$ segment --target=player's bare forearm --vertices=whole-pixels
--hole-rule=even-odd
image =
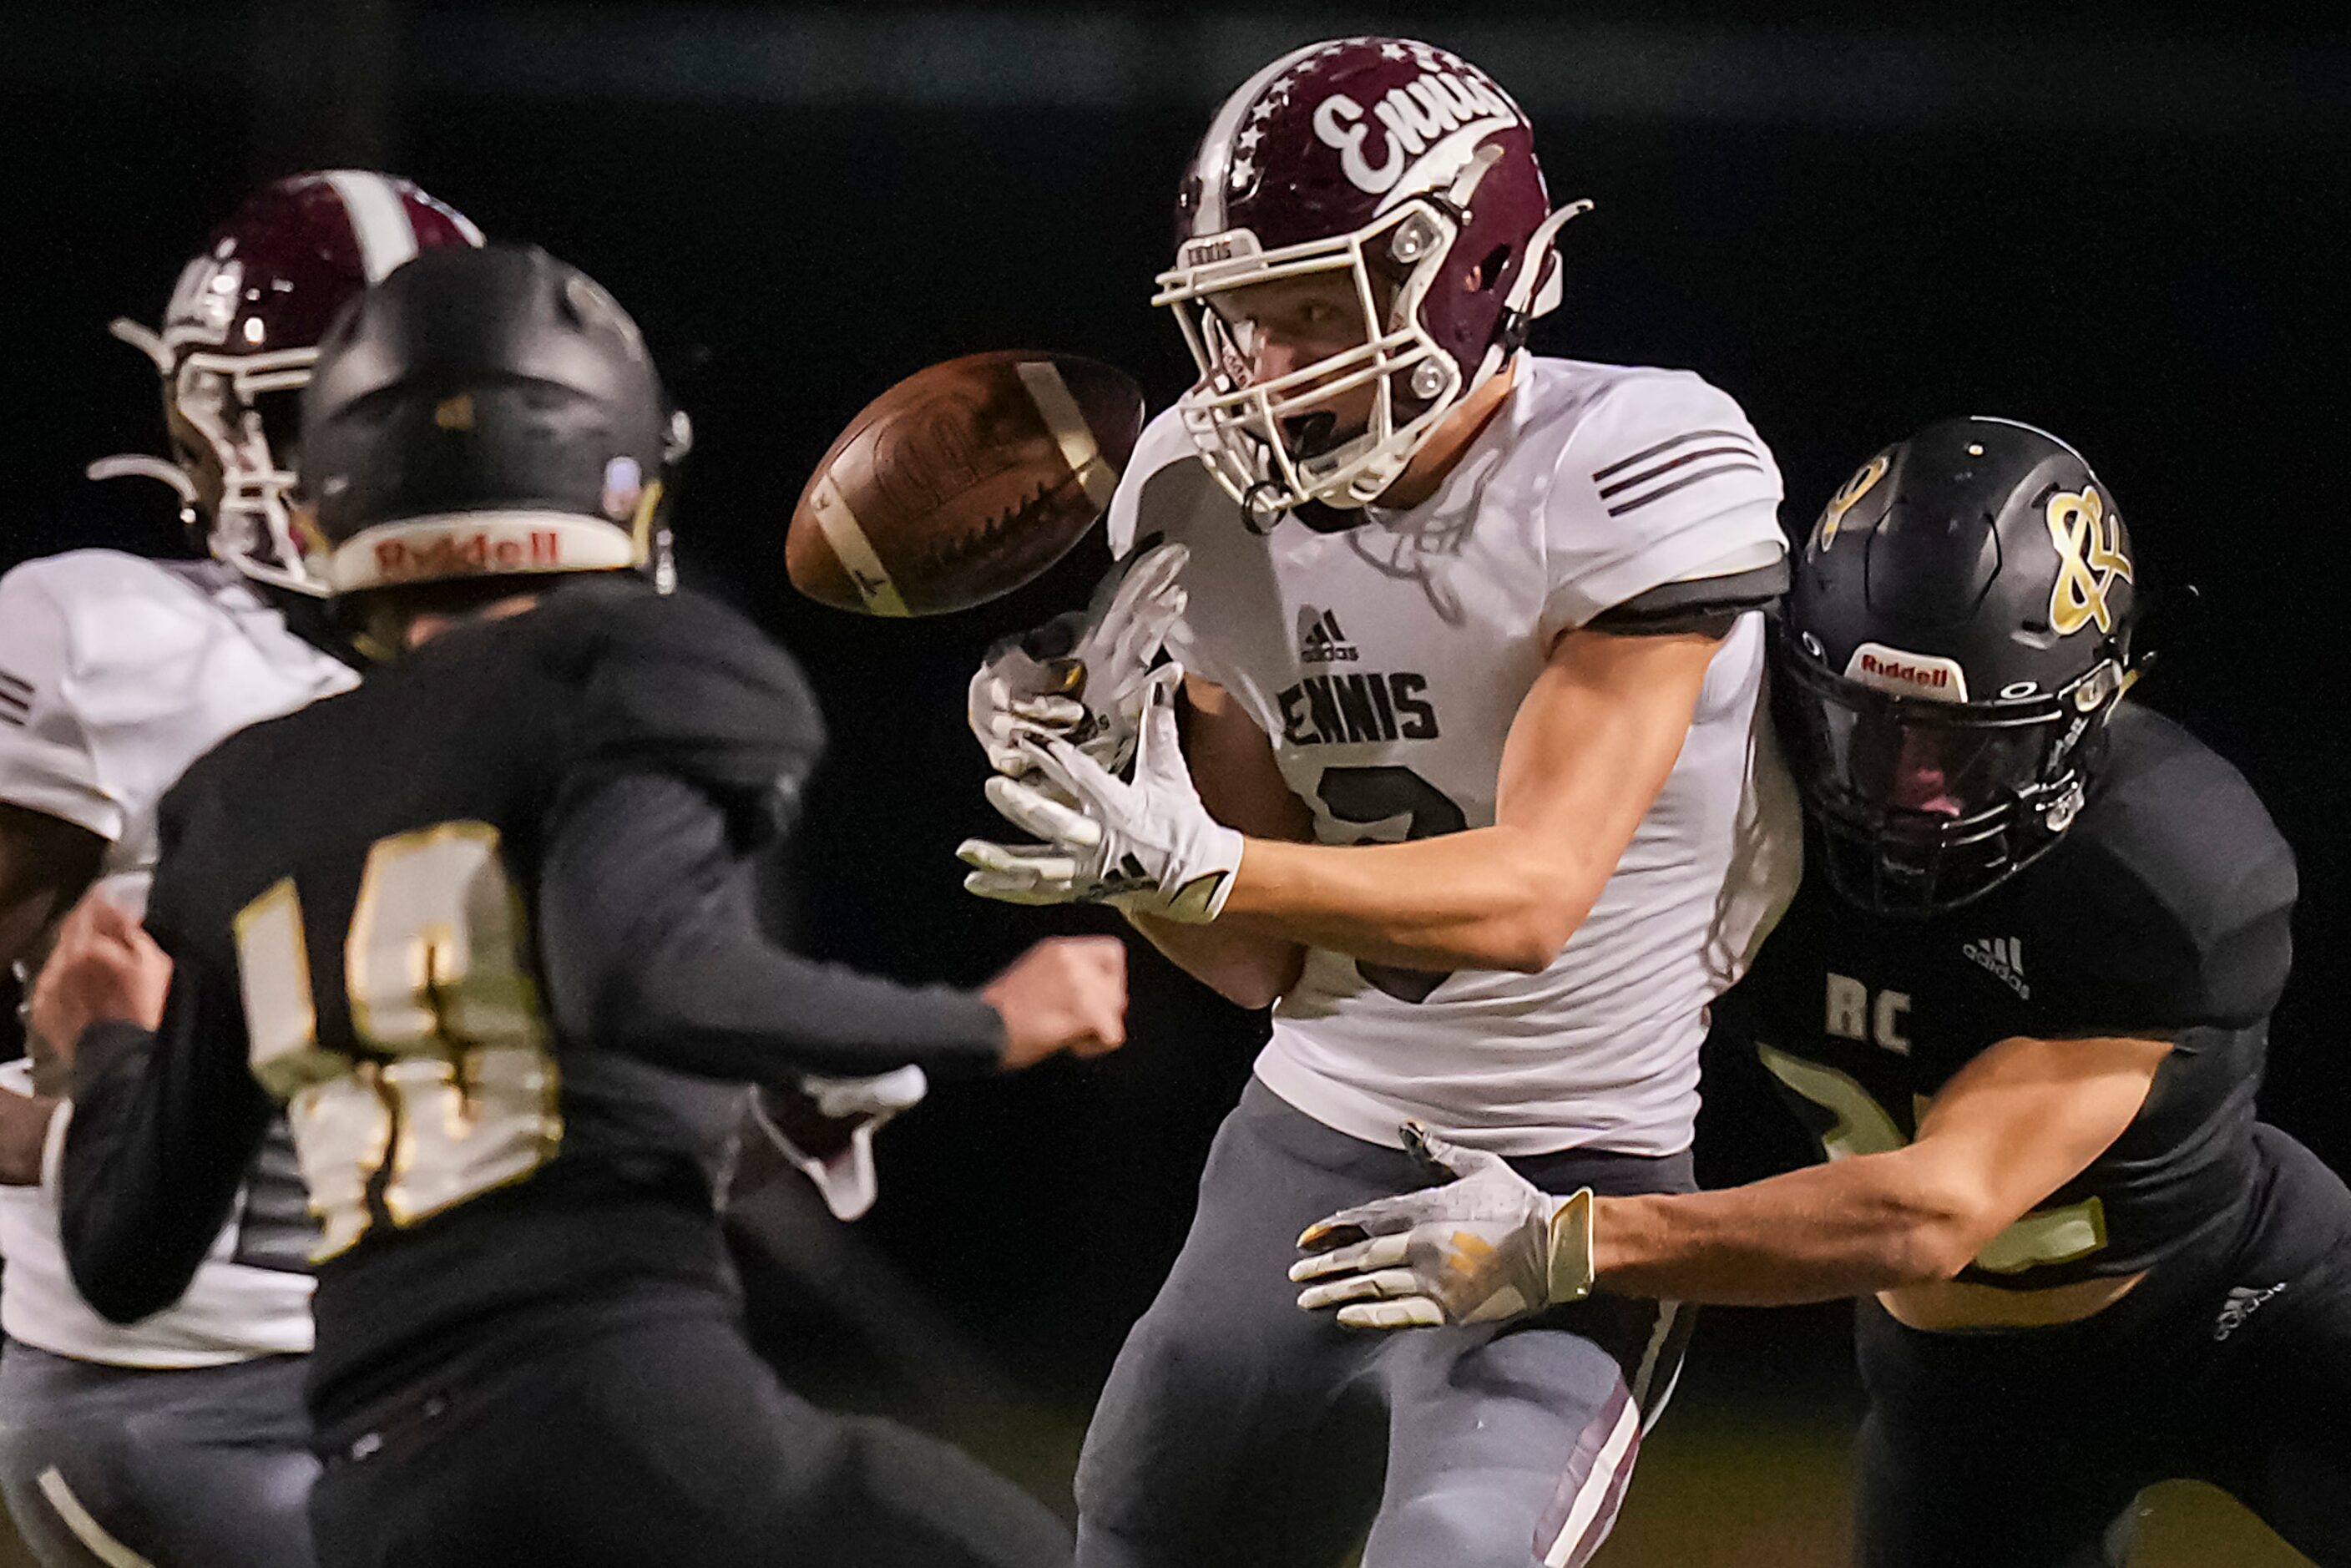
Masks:
[[[1251,1009],[1270,1007],[1296,984],[1303,967],[1305,949],[1298,943],[1252,933],[1238,925],[1223,922],[1206,925],[1174,923],[1144,915],[1130,914],[1130,924],[1170,961],[1235,1005]]]
[[[50,1124],[60,1102],[47,1095],[18,1093],[0,1089],[0,1186],[36,1186],[41,1179],[43,1158]]]
[[[1224,688],[1196,676],[1186,676],[1182,723],[1184,750],[1204,805],[1217,820],[1267,845],[1285,846],[1312,837],[1312,813],[1288,787],[1265,735]],[[1293,936],[1252,927],[1247,921],[1221,921],[1207,925],[1186,925],[1145,916],[1129,916],[1135,928],[1172,962],[1228,1000],[1246,1008],[1269,1007],[1296,983],[1304,963],[1305,948]]]
[[[1727,1305],[1770,1306],[1841,1299],[1950,1277],[1965,1266],[1977,1226],[1972,1205],[1896,1153],[1854,1157],[1719,1192],[1595,1198],[1593,1228],[1596,1288],[1620,1294]]]
[[[1579,845],[1541,838],[1520,827],[1499,825],[1408,843],[1336,846],[1249,840],[1227,907],[1217,922],[1263,939],[1286,939],[1337,951],[1360,959],[1431,969],[1482,968],[1537,972],[1549,965],[1588,913],[1614,864],[1579,853]]]
[[[1711,1193],[1597,1199],[1593,1218],[1595,1272],[1599,1286],[1624,1293],[1727,1304],[1788,1304],[1861,1294],[1953,1277],[2003,1230],[2085,1169],[2126,1131],[2143,1105],[2170,1046],[2167,1040],[2129,1037],[2051,1040],[2020,1037],[2002,1041],[1971,1061],[1936,1094],[1911,1144]]]
[[[0,964],[26,959],[47,927],[68,908],[97,874],[106,841],[89,830],[40,811],[0,801]]]
[[[1589,914],[1677,759],[1719,638],[1700,634],[1628,636],[1585,631],[1564,634],[1519,709],[1502,754],[1493,826],[1408,843],[1343,846],[1248,842],[1222,919],[1266,936],[1284,936],[1372,961],[1435,969],[1476,968],[1540,971],[1552,962]]]

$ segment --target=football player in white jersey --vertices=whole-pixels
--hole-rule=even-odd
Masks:
[[[306,574],[286,501],[294,469],[294,405],[327,326],[343,303],[426,246],[482,243],[472,223],[402,179],[340,170],[279,180],[253,194],[182,270],[160,332],[117,321],[114,333],[147,351],[158,368],[175,462],[132,456],[96,465],[93,476],[147,475],[172,485],[212,559],[169,562],[94,549],[29,561],[0,577],[0,960],[26,963],[83,885],[101,877],[114,901],[137,907],[155,860],[155,805],[185,767],[231,732],[352,685],[352,670],[288,626],[315,586]],[[283,1136],[265,1147],[233,1221],[182,1302],[129,1327],[107,1322],[75,1293],[61,1256],[53,1177],[68,1108],[37,1039],[30,1061],[0,1067],[0,1238],[6,1270],[0,1297],[0,1489],[17,1528],[44,1563],[297,1568],[312,1561],[304,1504],[315,1472],[299,1388],[312,1334],[308,1252],[317,1231]]]
[[[1526,329],[1561,294],[1552,236],[1583,204],[1552,209],[1523,113],[1484,72],[1439,48],[1376,37],[1309,46],[1276,59],[1226,100],[1193,159],[1183,192],[1176,264],[1159,282],[1197,360],[1200,382],[1144,431],[1108,521],[1128,574],[1095,622],[998,651],[974,680],[972,720],[998,768],[989,798],[1038,843],[966,843],[972,891],[1016,902],[1111,901],[1180,965],[1237,1002],[1274,1006],[1271,1040],[1210,1155],[1190,1236],[1156,1301],[1130,1336],[1099,1404],[1077,1477],[1083,1568],[1332,1562],[1369,1526],[1365,1568],[1584,1563],[1611,1528],[1644,1429],[1669,1392],[1687,1321],[1670,1304],[1584,1301],[1503,1330],[1468,1326],[1374,1343],[1296,1312],[1285,1276],[1296,1235],[1343,1194],[1389,1195],[1427,1184],[1396,1130],[1407,1119],[1503,1157],[1549,1192],[1686,1190],[1707,1005],[1740,974],[1800,874],[1798,809],[1766,726],[1761,607],[1786,582],[1777,466],[1734,402],[1693,374],[1529,356]],[[1159,632],[1175,662],[1146,672]]]

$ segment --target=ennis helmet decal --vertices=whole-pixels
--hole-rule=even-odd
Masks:
[[[1340,152],[1342,171],[1353,184],[1370,194],[1384,194],[1401,186],[1415,190],[1429,181],[1417,177],[1420,163],[1442,164],[1448,179],[1470,148],[1489,132],[1526,124],[1514,104],[1478,73],[1469,70],[1427,69],[1413,81],[1390,89],[1367,110],[1348,94],[1337,91],[1323,99],[1312,112],[1311,124],[1318,141]]]

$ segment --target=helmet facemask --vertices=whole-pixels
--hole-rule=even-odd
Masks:
[[[1438,202],[1424,197],[1408,201],[1354,233],[1259,253],[1246,230],[1207,244],[1186,243],[1185,254],[1216,254],[1218,258],[1162,273],[1154,303],[1173,308],[1201,380],[1179,402],[1180,415],[1212,475],[1261,524],[1310,499],[1348,509],[1374,500],[1402,471],[1430,431],[1468,392],[1460,367],[1423,325],[1421,308],[1459,233],[1458,223]],[[1359,324],[1353,345],[1266,380],[1256,379],[1251,322],[1240,307],[1240,292],[1286,279],[1335,274],[1346,277]],[[1341,419],[1331,405],[1366,387],[1371,392],[1369,412],[1360,422]],[[1332,438],[1316,439],[1316,417],[1339,424]]]
[[[193,351],[183,353],[167,374],[167,421],[183,467],[196,482],[198,504],[212,513],[205,540],[211,553],[256,580],[311,596],[324,596],[327,584],[306,562],[290,501],[297,477],[299,391],[308,380],[318,350],[307,347],[247,356]]]
[[[2120,658],[2108,658],[2054,695],[2027,701],[1970,704],[1895,695],[1834,674],[1813,658],[1797,653],[1781,662],[1781,727],[1800,786],[1826,838],[1830,877],[1843,895],[1879,915],[1920,917],[1959,908],[1985,895],[2054,846],[2083,804],[2097,741],[2127,681]]]

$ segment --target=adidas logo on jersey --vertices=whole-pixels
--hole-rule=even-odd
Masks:
[[[2261,1306],[2288,1288],[2284,1281],[2264,1289],[2258,1290],[2243,1287],[2231,1288],[2227,1293],[2224,1305],[2214,1324],[2211,1335],[2216,1342],[2225,1341]]]
[[[2022,968],[2020,936],[1980,938],[1963,945],[1961,951],[1965,956],[2005,983],[2022,998],[2030,1000],[2031,989]]]
[[[1355,662],[1361,657],[1357,648],[1346,641],[1333,612],[1318,611],[1308,605],[1301,613],[1301,662],[1307,664],[1341,662]]]

